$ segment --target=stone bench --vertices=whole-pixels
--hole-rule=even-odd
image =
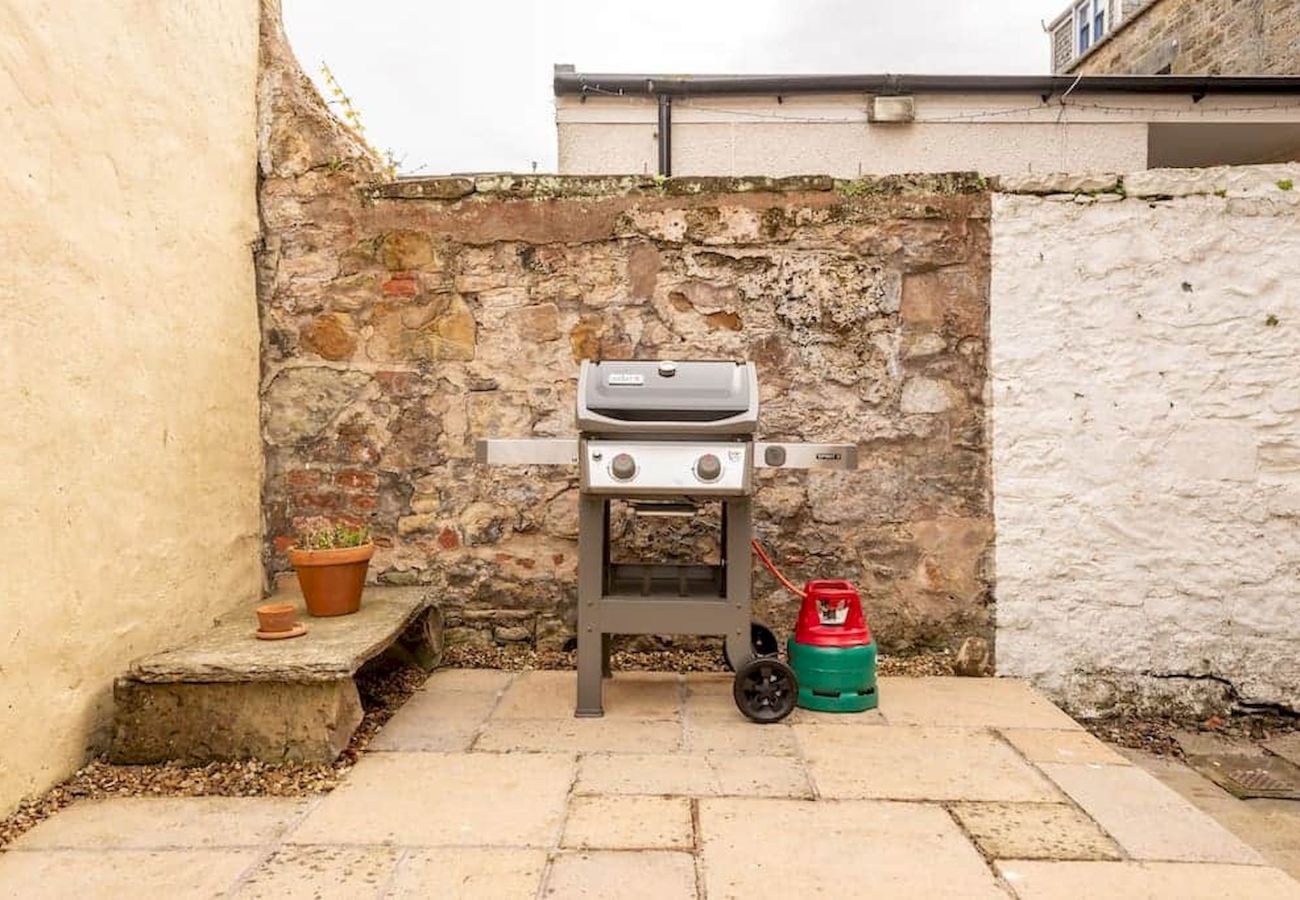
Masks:
[[[345,748],[362,719],[362,707],[353,676],[367,662],[385,652],[430,670],[440,662],[442,644],[441,617],[426,588],[367,586],[358,614],[318,619],[307,616],[299,595],[281,595],[264,602],[295,602],[309,631],[302,637],[278,641],[255,640],[256,622],[253,605],[221,618],[212,630],[184,645],[138,659],[114,685],[115,713],[110,757],[113,762],[131,764],[177,761],[189,764],[251,758],[271,762],[330,762]]]

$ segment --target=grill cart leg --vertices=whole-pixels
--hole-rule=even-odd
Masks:
[[[754,656],[779,656],[779,644],[774,633],[764,625],[758,622],[751,622],[750,629],[751,648]],[[724,640],[723,648],[724,662],[729,670],[734,672],[738,667],[732,663],[729,648]]]
[[[603,676],[606,642],[600,615],[600,603],[604,586],[604,566],[607,549],[606,501],[599,496],[579,495],[579,549],[577,639],[577,701],[575,713],[577,717],[603,717]]]
[[[577,664],[577,704],[575,712],[576,717],[603,717],[603,683],[601,667],[601,644],[599,635],[580,634],[578,641]]]
[[[748,627],[733,630],[733,631],[725,636],[724,645],[724,660],[732,667],[733,671],[743,668],[754,656],[752,645],[748,633]],[[734,662],[740,660],[739,665]]]
[[[736,669],[742,668],[754,655],[751,641],[750,612],[752,584],[751,527],[751,501],[749,497],[729,497],[723,501],[722,520],[722,545],[726,601],[730,608],[731,626],[725,637],[725,656]]]

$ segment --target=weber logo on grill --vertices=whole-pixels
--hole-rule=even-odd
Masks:
[[[815,454],[815,459],[823,461],[833,461],[842,459],[842,454],[838,452],[819,452]]]
[[[616,372],[608,374],[607,384],[610,386],[638,386],[644,384],[644,375],[637,373],[621,373]]]

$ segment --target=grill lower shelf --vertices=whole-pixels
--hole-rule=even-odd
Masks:
[[[724,593],[724,571],[722,566],[703,565],[631,564],[611,564],[609,568],[609,580],[605,590],[607,594],[631,597],[671,596],[689,598],[721,598]]]

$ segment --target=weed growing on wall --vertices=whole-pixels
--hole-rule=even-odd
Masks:
[[[390,179],[397,176],[399,160],[391,149],[381,151],[374,147],[366,136],[366,131],[361,114],[349,95],[345,92],[334,75],[327,63],[321,63],[321,74],[329,93],[333,99],[326,101],[334,108],[339,118],[349,126],[360,140],[377,156],[385,160],[386,174]]]

